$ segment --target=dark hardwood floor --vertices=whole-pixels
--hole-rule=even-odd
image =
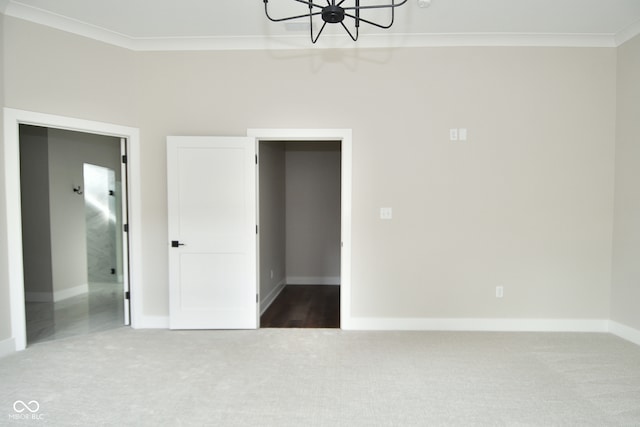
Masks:
[[[328,285],[287,285],[276,299],[261,317],[261,328],[340,328],[340,286]]]

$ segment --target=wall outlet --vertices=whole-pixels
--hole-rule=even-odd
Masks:
[[[392,208],[390,207],[382,207],[384,208],[380,208],[380,219],[390,220],[393,216]]]
[[[503,298],[504,292],[503,286],[496,286],[496,290],[495,292],[496,298]]]

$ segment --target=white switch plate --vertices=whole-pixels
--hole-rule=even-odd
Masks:
[[[392,219],[392,208],[388,207],[382,207],[384,208],[380,208],[380,219],[384,219],[388,220]]]
[[[458,137],[460,141],[466,141],[467,139],[467,129],[465,128],[462,128],[458,129]]]
[[[503,286],[496,286],[496,298],[503,298],[504,294],[504,291]]]
[[[458,129],[456,128],[451,128],[450,131],[450,141],[457,141],[458,139]]]

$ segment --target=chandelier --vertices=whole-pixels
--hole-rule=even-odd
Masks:
[[[297,3],[301,3],[308,6],[308,13],[301,14],[294,16],[279,18],[273,18],[269,13],[268,0],[264,0],[265,12],[268,19],[273,22],[280,22],[305,18],[309,18],[311,42],[315,44],[325,28],[326,24],[340,24],[351,38],[354,42],[358,40],[360,23],[365,23],[383,29],[388,29],[394,24],[395,8],[404,5],[408,0],[388,0],[383,4],[373,4],[366,6],[360,6],[360,0],[351,1],[343,0],[326,0],[326,4],[319,4],[319,1],[295,0],[291,0]],[[390,19],[388,23],[380,23],[367,19],[361,17],[361,11],[370,10],[376,9],[390,9]],[[320,16],[323,22],[319,31],[314,35],[313,16]],[[347,17],[353,20],[355,30],[351,30],[346,26],[344,22]]]

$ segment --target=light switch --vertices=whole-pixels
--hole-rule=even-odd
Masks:
[[[450,131],[450,141],[457,141],[458,139],[458,129],[456,128],[451,128]]]
[[[460,141],[466,141],[467,139],[467,129],[465,128],[459,128],[458,131],[458,137]]]
[[[382,207],[384,208],[380,208],[380,219],[383,219],[388,220],[392,219],[392,208],[388,207]]]

